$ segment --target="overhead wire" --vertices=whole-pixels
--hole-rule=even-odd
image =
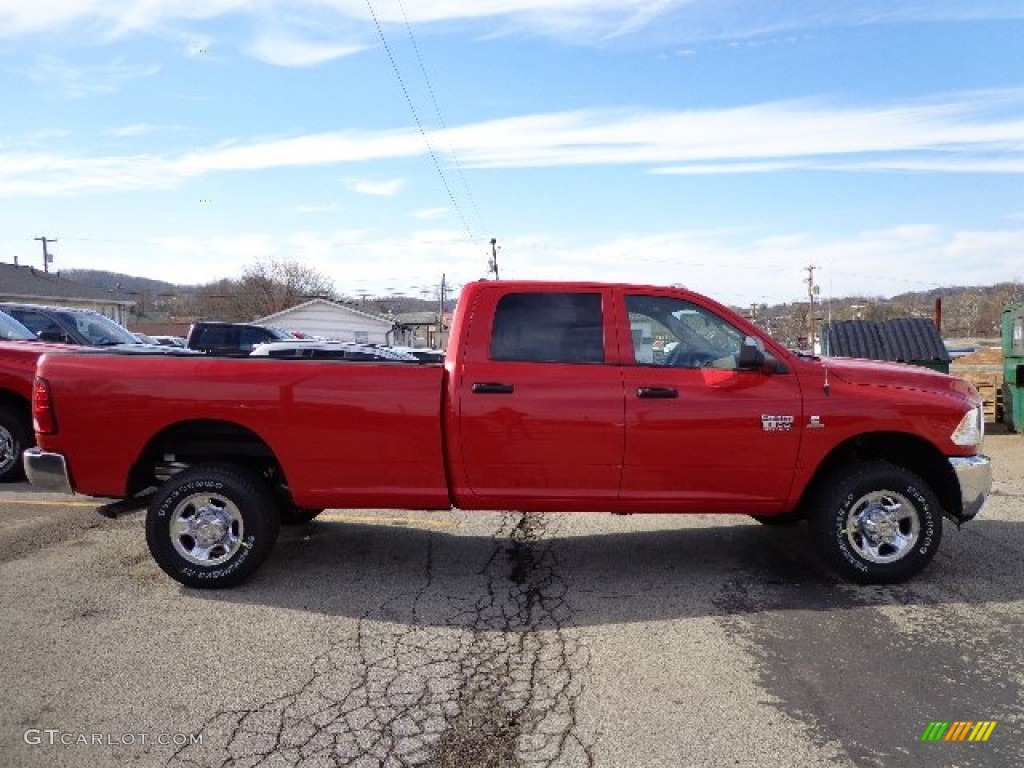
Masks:
[[[448,197],[471,241],[475,241],[476,237],[452,190],[435,150],[424,127],[409,90],[402,75],[391,47],[388,42],[371,0],[366,0],[366,4],[377,31],[380,40],[387,55],[413,117],[415,123],[420,134],[423,139],[434,166],[440,178]],[[419,59],[418,47],[416,55]],[[407,16],[405,21],[408,27]],[[402,8],[403,15],[406,13]],[[437,103],[435,99],[435,108]]]
[[[447,133],[448,127],[441,110],[431,80],[420,52],[419,46],[405,10],[403,0],[398,0],[407,32],[429,95],[434,107],[438,122],[442,130]],[[446,140],[448,153],[451,157],[456,169],[464,190],[475,215],[477,223],[483,225],[483,219],[459,158],[450,140]]]

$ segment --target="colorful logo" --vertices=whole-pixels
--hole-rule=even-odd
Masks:
[[[940,741],[955,742],[969,741],[974,742],[983,742],[988,740],[997,724],[997,721],[931,721],[921,736],[921,742],[936,742]]]

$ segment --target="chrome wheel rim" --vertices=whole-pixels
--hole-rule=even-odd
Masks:
[[[862,497],[851,508],[847,516],[844,532],[851,547],[863,559],[876,564],[892,563],[901,559],[911,551],[919,539],[921,526],[919,517],[912,502],[901,494],[890,491],[876,491]]]
[[[176,552],[188,562],[205,567],[217,566],[230,560],[238,551],[242,545],[244,530],[241,512],[236,504],[226,497],[218,494],[193,494],[180,501],[173,511],[170,522],[170,536]]]
[[[7,428],[0,426],[0,474],[4,473],[10,469],[18,459],[16,447],[14,438],[12,434]]]

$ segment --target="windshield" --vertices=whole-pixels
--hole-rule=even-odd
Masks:
[[[36,336],[23,325],[12,317],[1,311],[0,312],[0,339],[5,340],[38,340]]]
[[[78,331],[87,338],[90,344],[97,346],[107,346],[119,344],[139,344],[138,339],[124,328],[113,321],[98,313],[91,312],[71,313],[67,320],[74,323]]]

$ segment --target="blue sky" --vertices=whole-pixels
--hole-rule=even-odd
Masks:
[[[0,1],[0,261],[42,266],[39,235],[57,239],[53,269],[94,268],[190,284],[235,276],[260,257],[298,260],[329,275],[345,295],[432,292],[444,273],[455,286],[486,275],[492,236],[498,240],[501,277],[605,280],[684,285],[733,304],[798,300],[806,295],[805,267],[812,264],[823,295],[890,295],[942,285],[1024,280],[1024,2],[1017,0],[482,0],[75,0]]]

